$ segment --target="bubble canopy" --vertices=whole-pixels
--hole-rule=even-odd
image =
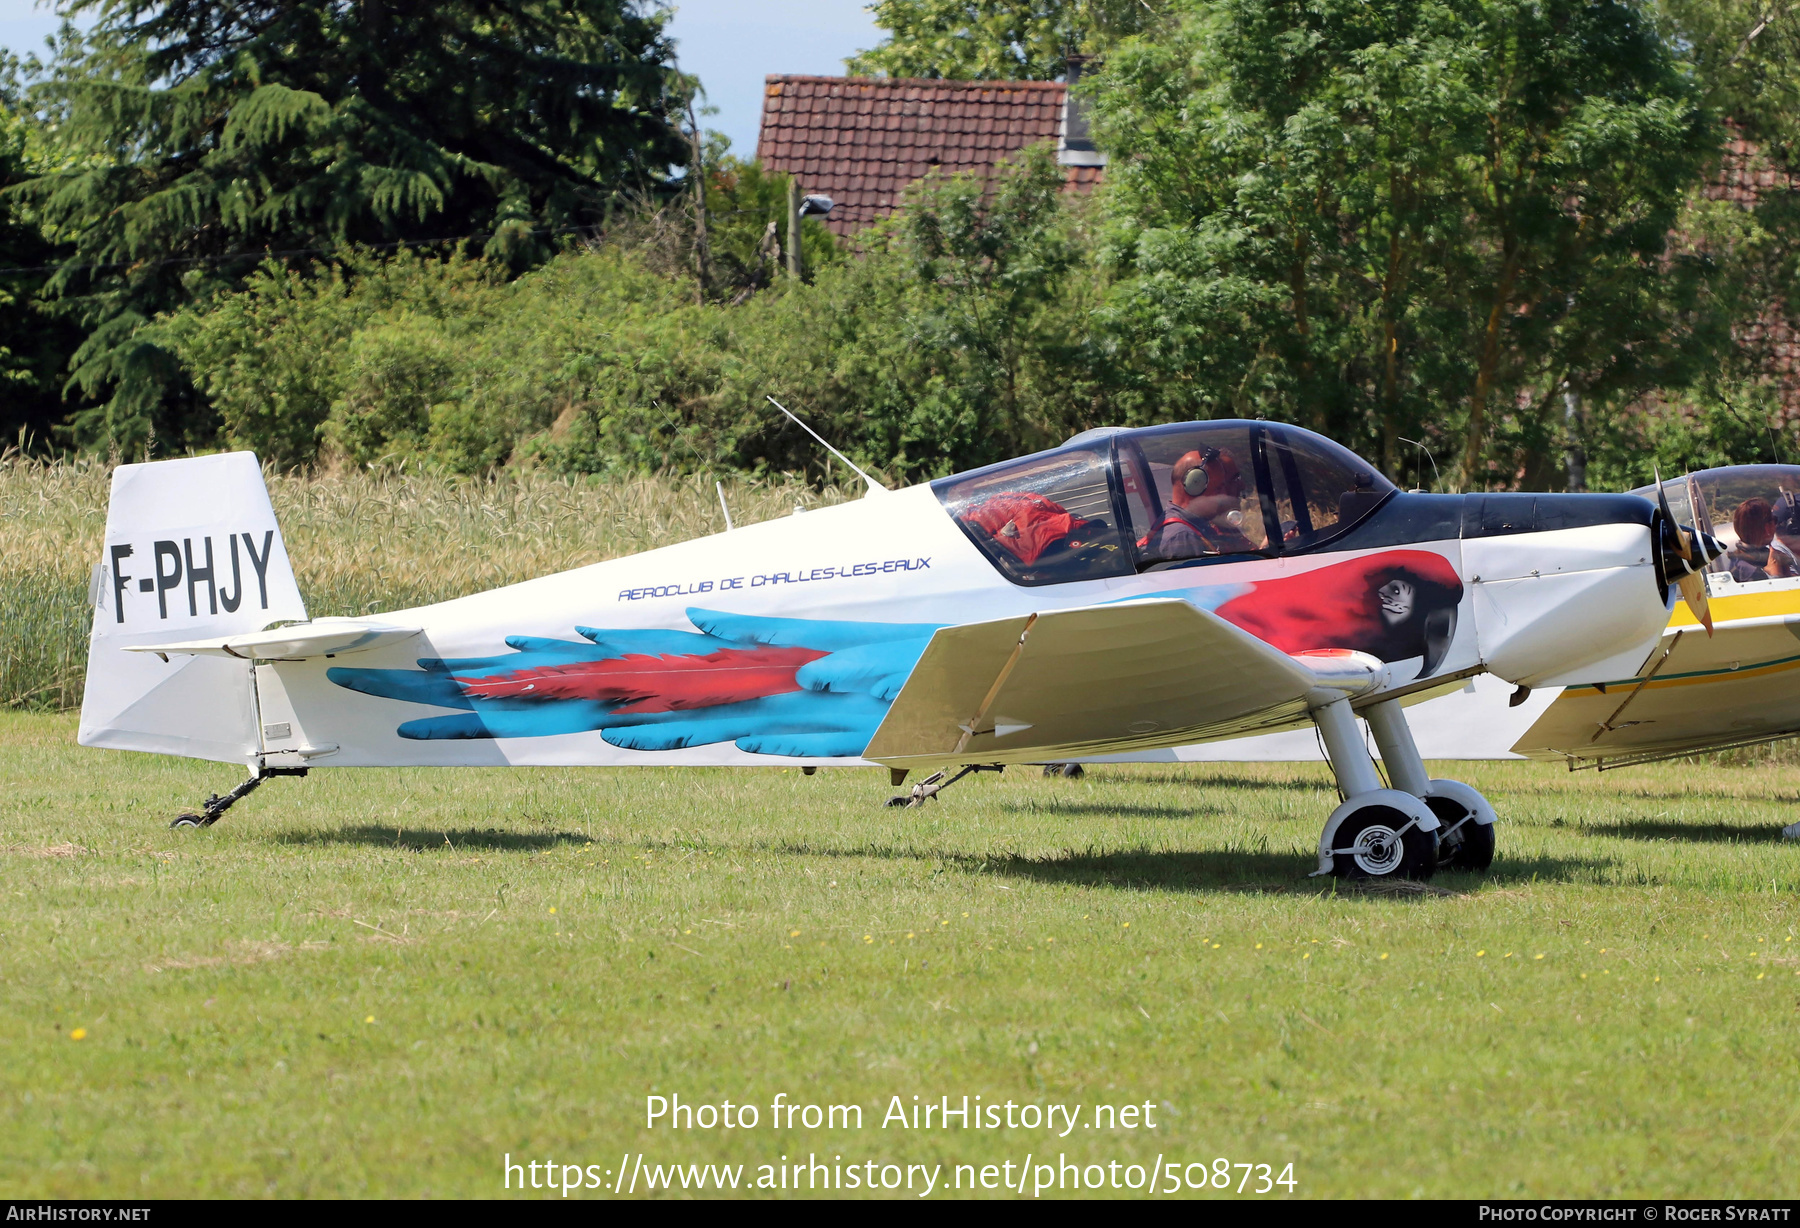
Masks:
[[[1396,488],[1364,460],[1334,442],[1298,427],[1261,421],[1219,420],[1135,429],[1106,428],[1077,435],[1058,448],[931,483],[946,510],[995,567],[1014,583],[1031,586],[1127,576],[1143,571],[1195,565],[1218,559],[1298,553],[1325,545],[1371,514]]]
[[[1664,481],[1662,491],[1676,520],[1701,530],[1726,548],[1724,553],[1709,564],[1707,570],[1729,575],[1740,583],[1800,576],[1800,465],[1762,464],[1723,467],[1698,471]],[[1653,484],[1629,492],[1655,501],[1658,490]]]

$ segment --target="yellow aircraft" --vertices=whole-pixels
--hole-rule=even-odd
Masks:
[[[1696,603],[1676,603],[1660,643],[1633,675],[1566,686],[1510,748],[1516,755],[1565,761],[1573,768],[1610,768],[1800,736],[1800,465],[1751,465],[1704,470],[1663,482],[1660,493],[1679,518],[1713,539],[1715,556],[1701,568],[1705,599]],[[1633,492],[1654,499],[1659,491],[1653,486]]]

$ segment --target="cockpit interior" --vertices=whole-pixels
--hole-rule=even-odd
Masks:
[[[1249,556],[1271,557],[1313,549],[1341,536],[1394,494],[1396,488],[1354,453],[1305,429],[1262,421],[1220,420],[1136,429],[1106,428],[1080,434],[1056,449],[932,483],[945,508],[992,563],[1014,583],[1030,586],[1107,578]]]

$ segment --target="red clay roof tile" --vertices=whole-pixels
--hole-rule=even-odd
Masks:
[[[1056,138],[1066,88],[1058,82],[979,82],[786,76],[768,76],[757,157],[769,170],[800,175],[805,190],[832,196],[839,204],[825,221],[832,231],[844,237],[874,223],[898,206],[907,185],[927,173],[986,168],[1040,140]],[[1100,180],[1100,168],[1070,167],[1065,178],[1071,188],[1087,190]]]

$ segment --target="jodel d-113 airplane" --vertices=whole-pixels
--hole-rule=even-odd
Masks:
[[[1658,644],[1677,585],[1704,614],[1695,539],[1666,508],[1631,495],[1402,494],[1353,453],[1311,432],[1272,422],[1222,421],[1087,432],[1052,450],[892,493],[870,481],[869,497],[434,605],[366,618],[307,618],[254,455],[240,453],[122,466],[113,477],[79,740],[84,744],[245,763],[249,779],[177,824],[206,824],[267,777],[331,765],[873,765],[935,772],[911,797],[931,796],[955,766],[1043,763],[1316,725],[1344,798],[1322,828],[1317,872],[1359,877],[1428,876],[1439,864],[1484,869],[1493,855],[1493,808],[1467,784],[1427,778],[1399,701],[1485,671],[1518,688],[1632,674]],[[1392,786],[1377,772],[1354,717],[1372,729]]]
[[[1685,606],[1676,606],[1658,647],[1629,672],[1600,667],[1577,671],[1565,686],[1543,686],[1525,697],[1485,678],[1471,679],[1463,689],[1408,710],[1426,758],[1492,759],[1525,757],[1602,770],[1800,736],[1800,483],[1800,466],[1761,464],[1710,469],[1680,476],[1633,493],[1664,499],[1677,519],[1697,526],[1711,558],[1702,565],[1708,601],[1706,622]],[[1320,757],[1313,739],[1282,733],[1128,756],[1179,761],[1296,760]],[[1783,830],[1788,839],[1800,839],[1800,822]]]

